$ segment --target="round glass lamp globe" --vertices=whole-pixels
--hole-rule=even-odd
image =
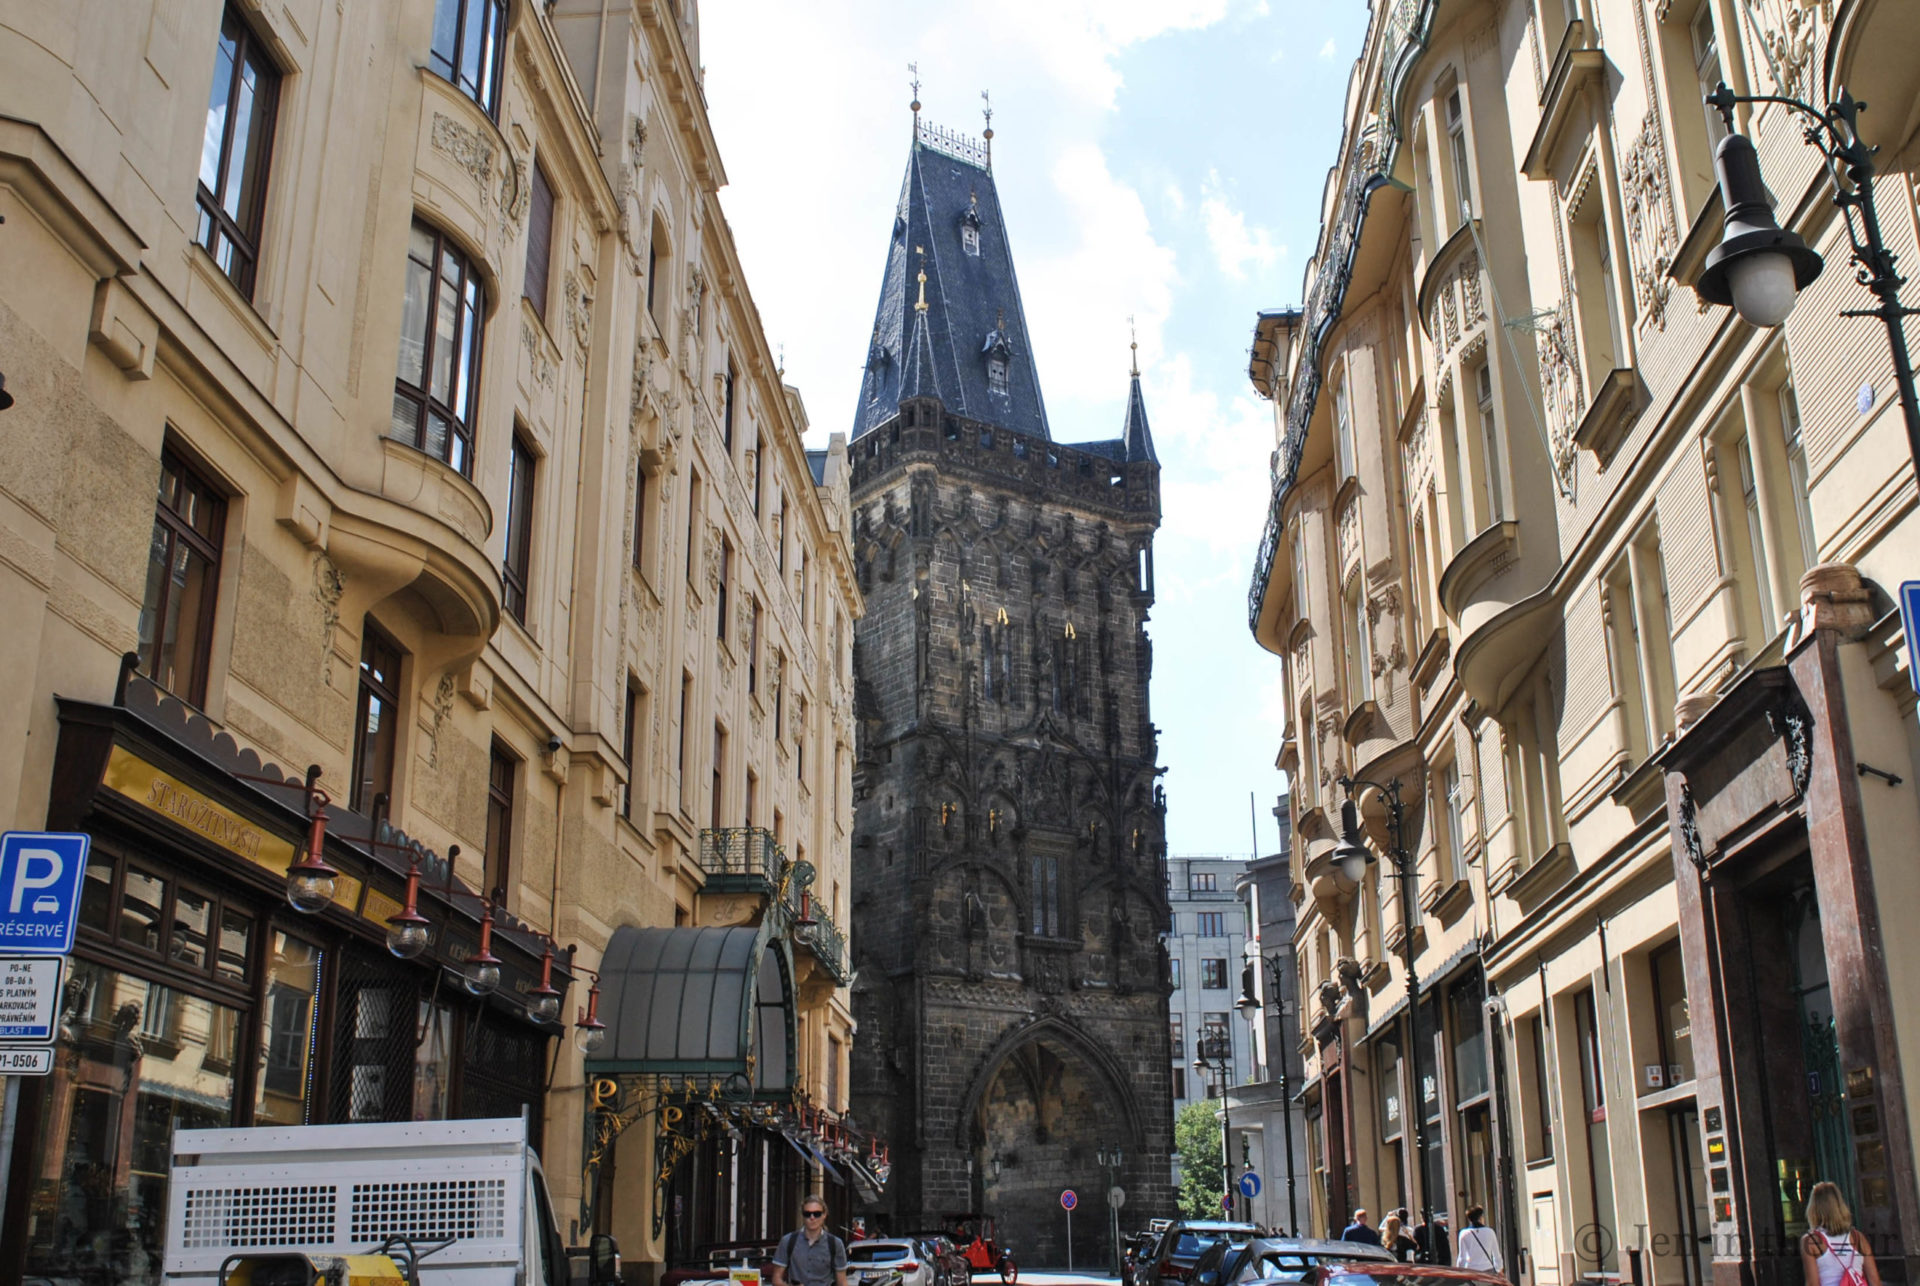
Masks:
[[[604,1027],[577,1027],[576,1032],[576,1042],[582,1053],[591,1054],[598,1052],[605,1044],[606,1032]]]
[[[1744,320],[1758,327],[1774,327],[1784,322],[1794,305],[1797,294],[1793,261],[1786,253],[1761,252],[1740,257],[1727,265],[1728,283],[1735,309]]]
[[[532,995],[526,1008],[529,1017],[538,1022],[551,1022],[559,1012],[560,998],[558,994]]]
[[[386,945],[391,954],[400,959],[414,959],[424,952],[429,942],[429,927],[424,923],[390,925],[386,934]]]
[[[332,900],[335,888],[335,876],[330,873],[322,874],[302,872],[297,872],[288,876],[286,894],[288,903],[294,909],[305,914],[313,914],[327,906]]]
[[[464,987],[474,996],[485,996],[490,994],[498,987],[500,979],[500,968],[497,962],[470,962],[462,975]]]

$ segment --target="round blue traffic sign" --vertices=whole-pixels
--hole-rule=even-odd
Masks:
[[[1261,1181],[1257,1173],[1248,1170],[1240,1176],[1239,1187],[1242,1194],[1250,1199],[1257,1197],[1261,1190]]]
[[[1072,1189],[1062,1191],[1060,1198],[1060,1203],[1063,1209],[1070,1211],[1077,1207],[1077,1195]]]
[[[1231,1213],[1233,1206],[1233,1199],[1231,1194],[1223,1194],[1221,1202],[1222,1210]]]

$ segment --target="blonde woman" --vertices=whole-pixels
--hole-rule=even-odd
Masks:
[[[1412,1262],[1417,1246],[1412,1237],[1404,1231],[1404,1220],[1397,1212],[1389,1215],[1383,1220],[1380,1230],[1382,1245],[1399,1261]]]
[[[1801,1247],[1805,1286],[1882,1286],[1874,1258],[1865,1238],[1853,1227],[1850,1208],[1834,1183],[1823,1181],[1815,1185],[1807,1203],[1806,1214],[1809,1230],[1802,1240]]]

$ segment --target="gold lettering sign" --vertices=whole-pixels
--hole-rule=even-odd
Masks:
[[[123,748],[113,747],[104,777],[104,786],[248,861],[277,874],[284,874],[295,858],[295,846],[287,840],[261,828]],[[358,904],[362,883],[343,873],[337,878],[333,902],[351,912]]]

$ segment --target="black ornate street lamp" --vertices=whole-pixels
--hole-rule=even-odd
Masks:
[[[1194,1071],[1204,1080],[1209,1079],[1209,1073],[1218,1073],[1222,1114],[1223,1212],[1230,1212],[1233,1180],[1229,1095],[1231,1083],[1232,1065],[1232,1046],[1230,1033],[1212,1035],[1202,1035],[1196,1039],[1196,1056],[1192,1064]]]
[[[1280,1032],[1278,1071],[1283,1113],[1288,1218],[1287,1229],[1290,1236],[1298,1236],[1294,1151],[1292,1090],[1290,1074],[1290,1051],[1286,1028],[1286,1006],[1283,983],[1285,961],[1279,951],[1267,956],[1255,954],[1248,958],[1243,974],[1242,992],[1235,1005],[1251,1023],[1263,1007],[1254,992],[1254,969],[1263,963],[1268,971]],[[1297,983],[1297,966],[1294,975]]]
[[[1920,401],[1904,332],[1904,320],[1920,311],[1902,305],[1899,292],[1905,281],[1896,270],[1896,257],[1886,246],[1873,200],[1874,148],[1862,142],[1857,130],[1857,116],[1866,107],[1842,88],[1823,112],[1795,98],[1772,95],[1737,95],[1722,81],[1704,100],[1721,113],[1728,132],[1717,150],[1716,169],[1727,214],[1723,241],[1708,255],[1695,289],[1706,302],[1731,306],[1754,326],[1775,326],[1786,320],[1800,292],[1818,276],[1824,261],[1796,234],[1778,227],[1752,142],[1732,127],[1735,104],[1773,102],[1802,115],[1804,140],[1822,153],[1833,187],[1832,201],[1843,213],[1859,281],[1878,301],[1873,308],[1842,310],[1842,317],[1880,317],[1886,329],[1916,477],[1920,479]]]
[[[1392,846],[1387,855],[1394,869],[1383,874],[1401,881],[1400,893],[1403,959],[1406,974],[1411,1042],[1411,1070],[1416,1099],[1412,1116],[1416,1163],[1420,1179],[1420,1207],[1423,1225],[1427,1227],[1430,1246],[1433,1240],[1432,1207],[1425,1133],[1425,1112],[1419,1034],[1421,991],[1414,958],[1413,909],[1416,898],[1417,870],[1405,845],[1405,812],[1399,779],[1385,784],[1343,776],[1337,781],[1349,797],[1343,808],[1343,838],[1331,857],[1342,875],[1357,886],[1363,881],[1367,866],[1377,860],[1361,836],[1353,793],[1357,786],[1379,790],[1386,799]]]

